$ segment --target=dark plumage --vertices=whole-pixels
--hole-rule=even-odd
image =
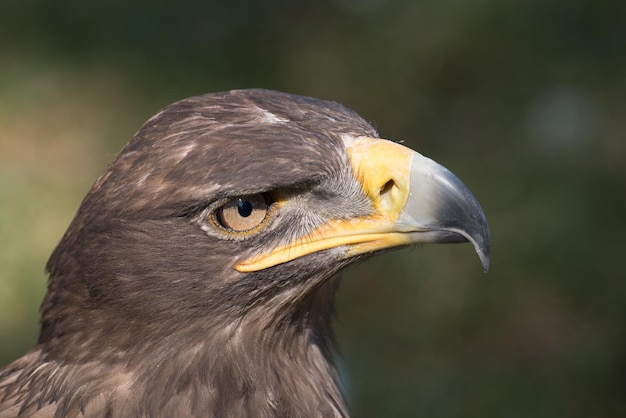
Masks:
[[[331,359],[335,341],[330,326],[338,271],[352,262],[386,248],[420,242],[471,240],[486,266],[489,253],[489,237],[484,215],[471,195],[449,172],[433,170],[452,181],[454,192],[423,192],[434,199],[421,210],[430,221],[404,221],[418,191],[403,191],[402,178],[390,175],[378,186],[369,186],[366,163],[379,154],[362,154],[358,144],[383,143],[394,151],[405,148],[383,141],[358,138],[378,136],[372,127],[355,113],[335,103],[263,90],[245,90],[194,97],[172,104],[147,122],[93,185],[47,265],[49,276],[48,291],[41,308],[41,332],[36,348],[0,371],[0,417],[74,417],[78,416],[137,417],[213,416],[218,417],[272,417],[347,416],[346,405],[335,383],[336,371]],[[369,240],[347,232],[356,221],[373,226],[385,239]],[[409,196],[409,204],[394,200],[398,190]],[[336,236],[357,236],[334,244],[325,239]],[[410,179],[415,177],[416,154],[407,154],[412,160]],[[400,215],[391,221],[387,212]],[[312,241],[317,247],[305,250]]]

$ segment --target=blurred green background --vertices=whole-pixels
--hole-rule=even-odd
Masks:
[[[450,168],[474,191],[488,216],[493,234],[492,270],[485,276],[470,246],[426,246],[392,253],[347,271],[338,299],[337,331],[343,354],[341,365],[355,417],[626,417],[626,197],[626,2],[567,0],[491,1],[332,0],[134,1],[24,0],[0,2],[0,364],[6,364],[33,346],[38,330],[38,307],[45,291],[44,264],[94,179],[145,120],[166,104],[191,95],[247,87],[262,87],[334,100],[349,106],[374,123],[384,137],[401,141]]]

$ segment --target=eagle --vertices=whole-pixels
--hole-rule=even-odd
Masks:
[[[374,128],[354,111],[334,102],[261,89],[248,89],[196,96],[171,104],[147,121],[94,183],[47,264],[48,288],[40,309],[40,332],[35,348],[0,370],[0,417],[346,417],[350,413],[339,386],[334,357],[336,342],[331,327],[340,272],[347,266],[394,248],[430,243],[471,242],[486,272],[490,256],[490,233],[483,210],[468,188],[446,168],[397,142],[381,139]]]

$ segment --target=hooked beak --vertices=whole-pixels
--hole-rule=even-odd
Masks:
[[[260,270],[322,250],[344,246],[346,258],[383,249],[422,243],[472,242],[485,272],[489,269],[490,253],[490,232],[484,212],[471,192],[452,172],[430,159],[397,143],[377,138],[345,136],[344,140],[355,178],[359,181],[364,192],[372,202],[374,213],[363,217],[331,220],[305,236],[265,254],[238,263],[235,267],[238,271],[247,272]]]

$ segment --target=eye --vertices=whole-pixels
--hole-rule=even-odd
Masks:
[[[215,213],[217,223],[224,228],[234,231],[246,231],[254,228],[260,224],[265,218],[268,212],[268,205],[264,197],[260,194],[256,194],[242,197],[234,198],[218,209]]]

